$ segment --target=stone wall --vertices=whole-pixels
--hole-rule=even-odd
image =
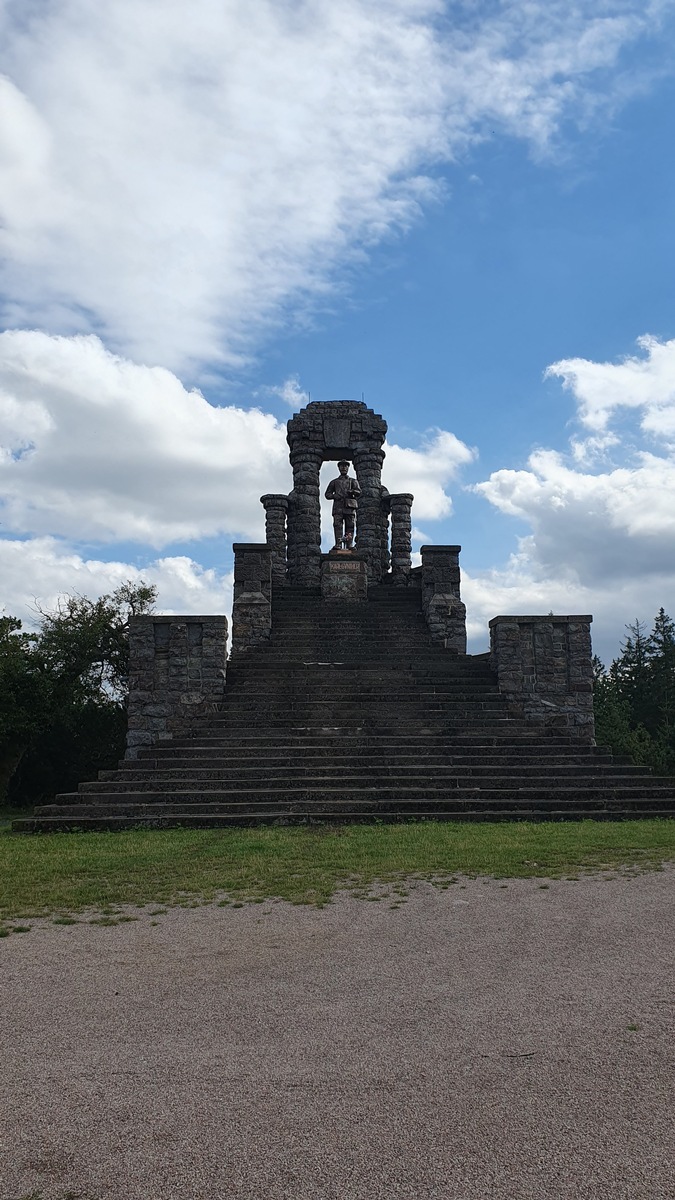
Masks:
[[[532,725],[570,734],[584,744],[594,744],[594,725],[592,683],[592,655],[590,627],[593,618],[589,615],[543,616],[499,616],[490,621],[490,662],[497,675],[500,691],[507,695]]]
[[[226,668],[228,623],[225,616],[168,616],[142,615],[130,618],[129,629],[130,665],[127,745],[126,758],[135,758],[140,747],[187,735],[199,719],[217,711],[223,698]]]
[[[252,647],[268,640],[271,633],[272,555],[272,549],[268,544],[246,543],[234,543],[234,598],[232,620],[232,658],[237,657]]]
[[[466,609],[460,598],[460,579],[459,556],[461,546],[430,545],[421,547],[422,565],[421,575],[422,607],[434,643],[460,654],[466,654]]]

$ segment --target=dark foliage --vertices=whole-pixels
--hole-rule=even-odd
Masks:
[[[128,686],[128,617],[150,610],[157,594],[152,586],[128,583],[95,601],[79,596],[67,596],[55,611],[42,613],[37,633],[23,633],[20,622],[11,617],[0,617],[0,797],[19,807],[50,800],[56,792],[73,790],[82,779],[95,778],[98,770],[113,767],[123,752]]]
[[[607,671],[598,658],[594,659],[596,734],[597,743],[611,746],[615,753],[629,755],[637,762],[649,765],[659,772],[675,772],[675,624],[661,607],[655,619],[651,633],[647,633],[645,624],[638,620],[626,627],[628,635],[624,641],[620,654]]]

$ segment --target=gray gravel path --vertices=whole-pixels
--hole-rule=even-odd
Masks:
[[[421,883],[401,909],[344,896],[322,911],[279,903],[237,909],[204,907],[110,928],[35,923],[32,932],[0,941],[0,992],[2,1200],[18,1200],[37,1189],[45,1200],[62,1200],[68,1192],[96,1200],[282,1200],[397,1200],[405,1197],[450,1200],[586,1200],[654,1200],[675,1196],[673,1123],[673,953],[675,870],[635,877],[554,882],[474,880],[442,891]]]

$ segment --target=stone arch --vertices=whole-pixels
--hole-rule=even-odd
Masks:
[[[315,587],[320,583],[321,527],[319,474],[322,462],[349,459],[361,486],[357,524],[357,546],[367,560],[369,580],[378,582],[388,569],[388,496],[380,481],[385,452],[382,448],[387,430],[386,421],[362,402],[354,401],[311,402],[291,418],[287,425],[290,463],[293,471],[293,488],[288,497],[287,537],[289,582]]]

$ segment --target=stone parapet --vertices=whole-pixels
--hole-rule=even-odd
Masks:
[[[502,615],[490,620],[490,663],[497,676],[500,690],[518,706],[530,724],[570,734],[583,744],[594,744],[594,726],[592,680],[591,615],[506,616]]]
[[[466,609],[460,598],[460,579],[459,556],[461,545],[432,545],[421,547],[422,567],[421,575],[422,595],[422,607],[433,642],[459,654],[466,654]]]
[[[234,596],[232,626],[232,656],[237,657],[251,648],[269,639],[271,632],[272,560],[272,549],[268,544],[246,543],[235,543],[233,547],[234,553]]]
[[[226,668],[228,623],[226,616],[169,616],[141,615],[130,618],[129,627],[130,668],[129,673],[128,727],[126,758],[136,758],[139,748],[189,734],[203,717],[217,711],[223,698]]]

